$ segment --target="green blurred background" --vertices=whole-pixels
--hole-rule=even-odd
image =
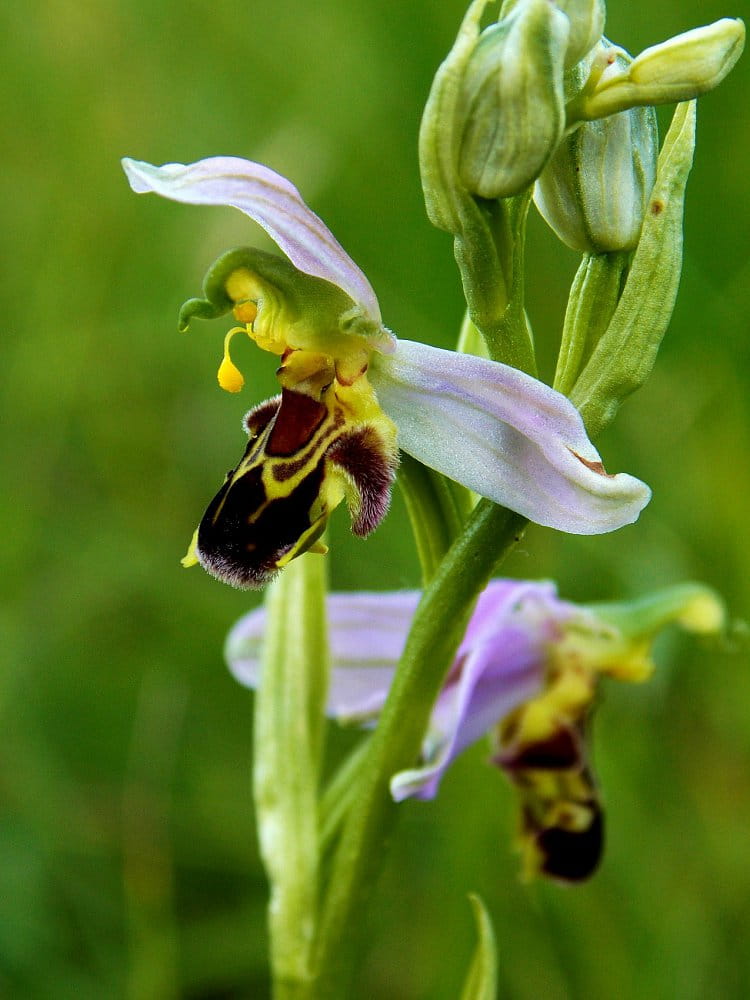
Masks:
[[[199,325],[186,337],[176,333],[177,306],[199,290],[205,267],[227,246],[264,240],[239,212],[183,207],[131,194],[118,165],[123,154],[159,163],[227,152],[260,160],[291,177],[370,277],[387,323],[404,336],[450,346],[463,310],[449,239],[429,226],[422,208],[415,146],[419,119],[433,73],[453,40],[464,0],[320,0],[315,4],[177,0],[34,0],[2,7],[2,267],[2,604],[0,608],[0,995],[23,998],[261,998],[267,995],[263,882],[249,801],[252,697],[231,680],[220,658],[225,630],[258,597],[235,592],[178,563],[204,506],[242,449],[241,413],[273,392],[273,359],[240,344],[236,357],[250,378],[241,399],[221,393],[213,378],[226,323]],[[408,803],[366,923],[373,948],[356,995],[394,1000],[451,1000],[457,996],[475,937],[466,892],[479,891],[493,913],[499,942],[501,996],[512,998],[700,998],[750,996],[750,677],[740,631],[724,650],[670,636],[658,649],[659,673],[647,688],[608,688],[596,722],[596,761],[608,804],[609,842],[602,872],[581,889],[520,885],[512,851],[513,801],[508,789],[477,746],[450,772],[435,803]],[[748,315],[750,311],[748,160],[750,156],[750,61],[747,57],[719,90],[701,100],[697,162],[689,185],[683,288],[657,371],[599,444],[611,470],[628,470],[650,483],[655,497],[637,525],[605,538],[573,538],[534,528],[507,565],[509,575],[557,578],[564,596],[583,600],[622,597],[691,577],[717,586],[737,619],[750,616]],[[366,544],[351,538],[343,511],[335,519],[329,571],[337,589],[414,586],[419,575],[399,497],[388,521]],[[547,375],[576,258],[532,220],[529,305]],[[632,50],[742,8],[717,0],[611,3],[607,34]],[[334,756],[351,737],[331,731]]]

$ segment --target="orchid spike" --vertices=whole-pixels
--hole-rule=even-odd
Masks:
[[[246,333],[260,348],[280,356],[281,396],[252,410],[245,419],[250,440],[242,460],[232,472],[202,520],[184,564],[199,562],[216,577],[240,587],[262,586],[285,564],[305,550],[320,550],[319,538],[334,507],[346,498],[352,514],[354,532],[364,536],[375,528],[387,510],[399,447],[432,468],[536,522],[566,532],[589,534],[611,531],[635,520],[651,496],[647,486],[627,474],[608,476],[574,406],[554,389],[507,365],[397,339],[383,326],[378,302],[368,280],[289,181],[264,166],[234,157],[215,157],[189,165],[170,164],[160,167],[128,159],[122,163],[135,192],[151,191],[178,202],[237,207],[266,230],[289,260],[247,247],[225,253],[209,271],[204,284],[205,298],[189,300],[181,311],[180,326],[185,330],[192,317],[212,318],[231,311],[239,324],[228,333],[218,381],[228,391],[239,391],[244,380],[228,354],[232,336]]]
[[[464,749],[486,734],[491,735],[492,761],[504,771],[519,795],[520,841],[526,874],[541,873],[567,882],[588,878],[599,862],[603,839],[603,811],[587,748],[587,726],[601,677],[637,682],[647,679],[653,670],[649,647],[660,628],[674,622],[697,634],[717,633],[723,628],[724,609],[716,595],[703,586],[688,584],[664,590],[632,602],[578,606],[559,598],[554,583],[495,580],[483,591],[433,709],[418,765],[391,777],[391,794],[395,800],[434,798],[449,765]],[[383,707],[420,595],[416,590],[391,593],[329,594],[327,605],[332,666],[327,713],[341,721],[372,725]],[[225,652],[230,671],[241,684],[254,688],[260,683],[260,661],[266,615],[262,607],[241,618],[228,635]]]

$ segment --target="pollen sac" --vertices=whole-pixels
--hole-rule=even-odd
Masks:
[[[245,453],[210,504],[199,525],[195,553],[202,566],[216,578],[239,588],[263,587],[288,562],[309,549],[321,550],[319,541],[333,509],[345,498],[352,512],[354,533],[364,536],[375,528],[387,511],[397,460],[395,426],[380,410],[364,373],[351,387],[338,383],[332,362],[306,352],[290,352],[279,371],[282,394],[249,412],[244,420],[249,437]]]

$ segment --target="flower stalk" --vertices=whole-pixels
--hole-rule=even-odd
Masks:
[[[607,328],[617,306],[629,264],[629,254],[624,252],[584,254],[572,284],[567,304],[553,387],[565,395],[569,395],[597,343]]]

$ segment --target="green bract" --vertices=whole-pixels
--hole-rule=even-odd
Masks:
[[[608,327],[599,340],[569,396],[583,416],[589,433],[594,436],[610,423],[623,399],[642,385],[650,374],[673,310],[680,278],[682,261],[682,226],[685,190],[692,163],[695,140],[695,102],[678,105],[659,157],[657,174],[638,244],[623,291]]]

